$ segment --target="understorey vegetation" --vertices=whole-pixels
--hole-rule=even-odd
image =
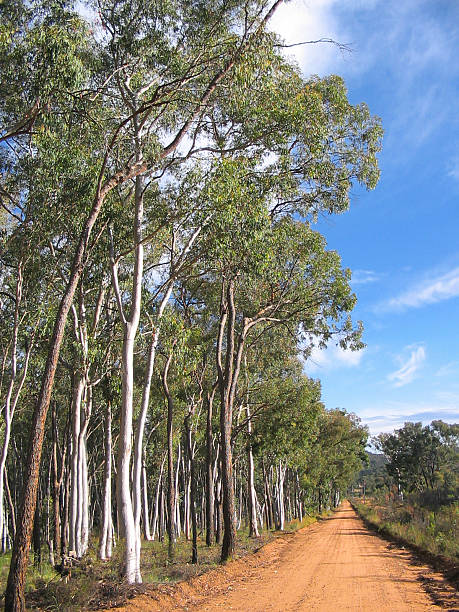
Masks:
[[[456,569],[456,581],[459,552],[459,425],[434,421],[429,425],[424,426],[420,423],[405,423],[404,427],[390,434],[381,434],[373,441],[375,447],[383,453],[385,460],[381,461],[381,455],[373,455],[372,467],[361,471],[353,490],[360,494],[354,503],[360,514],[380,530],[421,550],[444,559]]]
[[[377,158],[383,130],[365,104],[351,105],[341,77],[305,77],[283,53],[283,41],[267,27],[281,1],[245,0],[200,2],[129,0],[87,2],[6,0],[0,4],[0,258],[0,535],[2,552],[10,558],[4,609],[24,611],[29,551],[39,569],[46,559],[66,585],[95,554],[109,575],[116,557],[117,581],[136,586],[143,582],[142,557],[159,554],[148,542],[166,541],[168,563],[175,563],[184,536],[192,565],[198,563],[204,546],[219,546],[219,560],[225,562],[237,552],[237,529],[246,528],[250,539],[336,505],[364,459],[367,432],[354,415],[322,405],[320,382],[304,376],[303,367],[313,348],[335,343],[345,350],[361,349],[362,326],[350,318],[356,299],[350,287],[350,273],[312,225],[318,216],[346,212],[353,184],[372,190],[379,178]]]

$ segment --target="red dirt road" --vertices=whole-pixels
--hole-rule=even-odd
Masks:
[[[340,611],[405,612],[423,610],[459,610],[459,601],[453,588],[444,581],[443,577],[426,566],[414,565],[409,552],[393,546],[368,530],[346,501],[332,517],[303,529],[292,535],[281,536],[256,553],[180,585],[169,592],[141,596],[121,610],[128,612],[166,610],[192,610],[196,612],[237,611],[241,612]]]

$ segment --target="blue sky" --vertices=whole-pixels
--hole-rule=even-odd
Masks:
[[[278,10],[272,26],[290,43],[329,37],[351,47],[352,53],[343,52],[333,45],[320,44],[297,47],[293,50],[304,74],[338,74],[344,77],[352,103],[367,102],[372,113],[381,116],[385,133],[383,151],[380,156],[381,178],[376,190],[368,193],[357,188],[352,193],[351,210],[343,216],[321,219],[317,227],[326,237],[330,248],[338,250],[345,266],[353,269],[353,286],[358,297],[354,318],[364,321],[366,349],[358,353],[344,352],[332,345],[325,351],[315,351],[306,368],[307,374],[322,379],[323,399],[329,409],[338,406],[358,414],[374,434],[402,426],[405,421],[429,421],[440,418],[451,423],[459,420],[459,24],[459,0],[293,0]]]

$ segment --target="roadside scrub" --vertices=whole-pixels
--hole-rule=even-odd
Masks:
[[[433,511],[414,504],[391,500],[384,503],[369,500],[365,503],[355,499],[350,501],[356,511],[368,526],[376,529],[382,535],[412,549],[434,565],[446,571],[448,578],[457,584],[459,580],[459,504],[443,506]]]

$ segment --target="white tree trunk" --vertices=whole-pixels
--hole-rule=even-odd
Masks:
[[[284,494],[284,489],[285,469],[282,465],[282,461],[279,461],[278,470],[278,514],[280,530],[284,530],[285,524],[285,517]]]
[[[142,503],[141,490],[141,479],[143,468],[143,443],[145,427],[150,397],[151,383],[154,367],[157,346],[159,341],[160,323],[164,310],[170,298],[173,285],[172,281],[170,281],[162,299],[158,310],[157,317],[156,326],[153,331],[148,360],[147,368],[142,395],[142,399],[140,413],[137,422],[134,444],[133,471],[133,506],[135,527],[137,536],[137,547],[136,554],[140,565],[140,528]],[[144,514],[144,522],[148,524],[148,514]],[[144,532],[149,534],[149,524]]]
[[[71,455],[70,495],[69,539],[69,553],[79,558],[80,556],[80,533],[78,527],[79,507],[80,496],[79,494],[81,487],[79,451],[79,443],[81,427],[81,408],[82,398],[85,386],[85,380],[80,374],[75,374],[73,378],[72,413]]]
[[[255,487],[255,474],[254,461],[251,442],[252,426],[250,408],[248,402],[246,407],[247,419],[247,428],[249,441],[248,446],[248,488],[249,514],[250,512],[249,521],[249,535],[252,537],[259,537],[257,514],[257,499]]]
[[[165,454],[162,461],[156,490],[155,501],[155,510],[153,522],[153,534],[152,538],[154,539],[156,534],[160,531],[159,525],[160,511],[160,495],[162,480],[164,466],[166,458],[166,454]]]
[[[102,521],[99,546],[99,558],[102,560],[110,559],[112,554],[112,519],[111,496],[111,464],[112,446],[111,423],[111,407],[108,402],[107,407],[105,421],[105,454],[104,477],[102,515]]]
[[[182,526],[181,521],[179,501],[179,479],[181,456],[181,444],[179,440],[178,444],[177,455],[177,461],[175,473],[175,508],[174,512],[175,516],[174,518],[175,524],[175,533],[177,538],[181,536]]]
[[[3,533],[8,530],[7,522],[7,512],[5,507],[4,498],[5,472],[13,417],[27,374],[31,353],[34,343],[34,339],[38,322],[31,334],[28,349],[26,352],[21,376],[15,391],[14,387],[16,382],[17,372],[17,358],[20,306],[22,298],[22,287],[23,283],[22,264],[18,265],[18,274],[16,286],[15,307],[13,333],[11,348],[11,376],[6,395],[3,413],[4,417],[5,426],[2,444],[0,454],[0,534],[2,534],[2,552],[5,552],[8,547],[8,537],[4,538]],[[5,547],[5,540],[7,543]]]
[[[151,541],[152,539],[150,529],[150,524],[149,507],[148,500],[147,477],[146,466],[144,460],[142,467],[142,480],[143,488],[142,506],[143,520],[144,536],[146,541]]]
[[[143,199],[144,181],[142,177],[136,177],[135,184],[135,218],[134,235],[135,255],[134,272],[132,282],[132,290],[131,309],[129,318],[125,318],[121,296],[119,292],[116,266],[112,258],[112,272],[117,300],[121,318],[124,325],[124,334],[122,352],[122,392],[117,465],[117,494],[118,518],[121,534],[125,544],[124,559],[124,568],[126,581],[130,584],[142,582],[140,571],[140,534],[136,530],[130,486],[130,465],[132,445],[133,423],[134,360],[135,340],[140,318],[141,296],[144,250],[142,239],[143,205]]]

